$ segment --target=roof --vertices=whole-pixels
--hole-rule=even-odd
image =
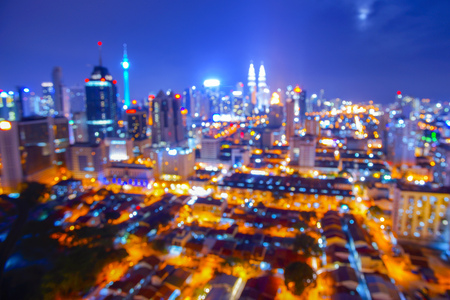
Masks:
[[[191,272],[186,271],[182,269],[176,269],[175,271],[171,273],[171,274],[165,281],[165,283],[169,284],[178,288],[181,288],[189,277],[191,276]]]
[[[341,282],[348,281],[352,281],[358,283],[358,279],[355,271],[353,268],[344,266],[341,266],[336,270],[332,272],[333,278],[334,278],[336,282],[340,283]]]
[[[267,300],[271,299],[275,299],[280,285],[283,284],[283,280],[281,278],[267,275],[262,277],[252,278],[248,280],[241,295],[241,299],[267,299]]]
[[[210,279],[209,284],[213,286],[216,285],[228,285],[229,287],[233,287],[239,278],[231,275],[225,274],[224,275],[223,273],[218,275],[211,280]]]

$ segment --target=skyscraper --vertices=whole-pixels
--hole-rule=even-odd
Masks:
[[[126,112],[128,128],[128,137],[132,139],[133,140],[142,140],[147,139],[147,112],[142,110],[132,109],[127,109]]]
[[[41,84],[43,96],[42,98],[40,107],[41,111],[41,115],[45,116],[52,115],[53,115],[54,107],[54,101],[55,95],[54,86],[52,82],[44,82]]]
[[[257,96],[258,100],[258,109],[261,111],[265,111],[269,108],[270,102],[269,104],[270,98],[270,91],[267,86],[266,81],[266,74],[264,66],[262,61],[259,71],[258,78],[258,91]]]
[[[127,55],[127,45],[125,44],[122,46],[124,47],[123,56],[123,61],[121,62],[124,72],[124,105],[128,108],[129,108],[131,103],[130,102],[129,82],[129,72],[128,74],[129,63]]]
[[[181,107],[181,102],[180,97],[177,98],[172,92],[166,93],[160,91],[156,97],[150,101],[150,110],[152,117],[152,123],[151,127],[152,135],[152,144],[156,147],[173,147],[180,146],[181,143],[185,141],[185,129],[182,122]]]
[[[117,132],[118,113],[117,104],[117,95],[116,82],[110,74],[107,68],[100,65],[95,67],[91,75],[90,79],[85,79],[86,83],[85,87],[86,91],[86,103],[87,109],[86,111],[88,128],[89,142],[92,143],[99,143],[103,138],[116,136]]]
[[[70,109],[67,107],[64,107],[63,91],[62,78],[62,68],[57,66],[53,69],[52,73],[52,77],[54,93],[54,101],[53,114],[60,116],[63,116],[66,111],[67,113]],[[67,106],[67,102],[66,105]]]

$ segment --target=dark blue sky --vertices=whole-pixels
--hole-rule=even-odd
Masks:
[[[272,89],[298,84],[310,93],[318,93],[322,87],[327,98],[341,98],[355,101],[372,100],[386,104],[393,99],[397,90],[412,96],[437,100],[450,100],[450,0],[398,0],[238,0],[135,0],[131,1],[117,0],[1,0],[0,5],[0,89],[9,90],[20,84],[40,92],[40,82],[51,80],[50,74],[54,66],[62,66],[65,85],[84,84],[83,80],[90,75],[93,65],[98,63],[97,41],[103,41],[103,61],[118,82],[119,92],[124,91],[120,65],[123,43],[127,43],[130,62],[130,86],[132,98],[144,98],[151,92],[169,88],[178,91],[190,85],[199,85],[207,78],[218,78],[226,85],[234,85],[239,81],[246,83],[249,61],[253,60],[258,68],[260,60],[265,62],[268,83]]]

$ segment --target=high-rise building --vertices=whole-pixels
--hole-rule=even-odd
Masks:
[[[265,69],[263,63],[261,63],[258,76],[258,92],[257,96],[258,100],[258,109],[263,112],[264,112],[269,109],[270,101],[270,91],[266,83],[266,74]]]
[[[307,135],[303,136],[295,136],[291,137],[289,143],[290,147],[289,151],[290,163],[293,165],[306,168],[313,168],[315,164],[316,144],[316,137],[311,135]]]
[[[85,87],[79,86],[72,86],[74,87],[66,88],[66,89],[69,96],[70,108],[70,113],[86,112]]]
[[[44,116],[54,115],[54,106],[55,92],[54,87],[52,82],[44,82],[41,84],[43,95],[41,102],[41,115]]]
[[[1,185],[4,191],[12,192],[17,191],[21,182],[26,181],[36,181],[48,184],[52,182],[54,177],[65,173],[66,169],[66,151],[69,145],[69,136],[67,119],[63,118],[41,117],[35,117],[13,122],[3,121],[0,131],[0,151]]]
[[[393,119],[391,125],[392,125],[388,134],[388,159],[391,160],[394,165],[403,168],[415,165],[416,161],[415,154],[415,150],[417,142],[417,137],[416,133],[418,129],[417,122],[405,118],[400,116]]]
[[[19,119],[18,108],[17,109],[18,103],[14,98],[14,93],[13,91],[5,92],[7,91],[3,91],[1,92],[0,93],[0,121],[3,120],[15,121]]]
[[[428,245],[443,246],[447,251],[449,240],[449,223],[450,211],[449,207],[450,189],[447,187],[436,187],[424,185],[416,185],[399,183],[394,192],[393,213],[393,230],[397,235],[399,239]]]
[[[293,90],[293,95],[295,115],[299,117],[299,121],[302,126],[304,125],[306,117],[307,110],[306,95],[306,91],[302,90],[299,86],[296,86]]]
[[[151,100],[150,107],[152,118],[152,123],[151,128],[152,144],[156,147],[174,147],[183,143],[186,139],[185,132],[185,128],[183,125],[181,111],[181,102],[180,100],[181,96],[177,98],[171,91],[167,94],[162,91],[160,91],[156,97]]]
[[[278,93],[273,93],[272,98],[270,104],[268,116],[268,122],[267,127],[273,129],[277,129],[281,127],[283,122],[284,116],[283,111],[283,107],[281,104],[280,95],[279,97]]]
[[[54,93],[54,105],[53,110],[54,108],[54,114],[60,116],[64,116],[69,117],[70,109],[71,108],[66,106],[68,106],[68,102],[64,100],[64,88],[62,82],[62,68],[57,66],[53,69],[52,73],[52,77]]]
[[[86,112],[77,112],[73,114],[72,119],[70,122],[72,129],[74,141],[74,143],[87,143],[89,142],[89,138],[87,120]]]
[[[130,100],[129,81],[129,75],[128,71],[129,67],[129,63],[127,55],[127,45],[125,44],[122,46],[124,47],[122,65],[124,72],[124,105],[128,108],[129,108],[131,104]]]
[[[133,109],[130,109],[126,110],[126,115],[128,127],[128,137],[132,139],[133,140],[142,140],[147,139],[147,112],[142,110]]]
[[[286,120],[285,125],[285,136],[287,141],[289,141],[291,136],[294,136],[295,134],[294,114],[294,102],[293,100],[289,98],[286,102],[285,109]]]
[[[320,136],[320,117],[318,116],[307,116],[305,122],[306,135],[307,134],[308,134],[316,136]]]
[[[113,137],[117,135],[118,117],[116,81],[110,74],[107,68],[100,66],[95,66],[90,78],[85,80],[86,82],[85,88],[86,90],[86,110],[88,129],[89,143],[100,143],[101,140],[106,137]]]

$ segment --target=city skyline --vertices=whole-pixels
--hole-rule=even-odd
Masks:
[[[181,91],[188,86],[199,85],[207,78],[218,78],[224,85],[233,86],[240,81],[245,82],[249,63],[252,59],[257,67],[263,60],[267,74],[267,82],[271,90],[297,84],[306,89],[312,94],[324,89],[326,99],[339,98],[354,101],[372,101],[385,104],[393,100],[397,90],[417,98],[430,98],[434,101],[448,101],[448,88],[445,83],[449,55],[446,51],[449,27],[445,19],[446,3],[411,3],[389,4],[383,1],[345,1],[340,5],[324,2],[319,4],[306,2],[262,3],[247,2],[234,5],[224,5],[199,1],[189,4],[180,2],[171,9],[167,3],[146,2],[123,10],[118,10],[118,2],[108,2],[108,6],[79,1],[66,12],[61,12],[62,4],[46,5],[45,10],[34,3],[24,4],[19,15],[7,13],[18,9],[17,5],[11,1],[5,3],[0,16],[0,39],[9,41],[9,47],[1,47],[0,56],[22,58],[3,62],[4,69],[11,71],[0,74],[1,89],[15,90],[17,86],[27,86],[39,94],[41,82],[51,80],[51,71],[55,65],[62,67],[64,85],[81,85],[98,61],[96,44],[99,40],[103,42],[103,63],[118,81],[119,93],[123,99],[122,55],[124,42],[128,45],[131,99],[141,99],[162,89]],[[106,26],[104,31],[92,31],[92,26]],[[35,34],[34,28],[38,28],[51,34]],[[80,17],[87,21],[80,24]],[[220,10],[221,16],[215,16]]]

